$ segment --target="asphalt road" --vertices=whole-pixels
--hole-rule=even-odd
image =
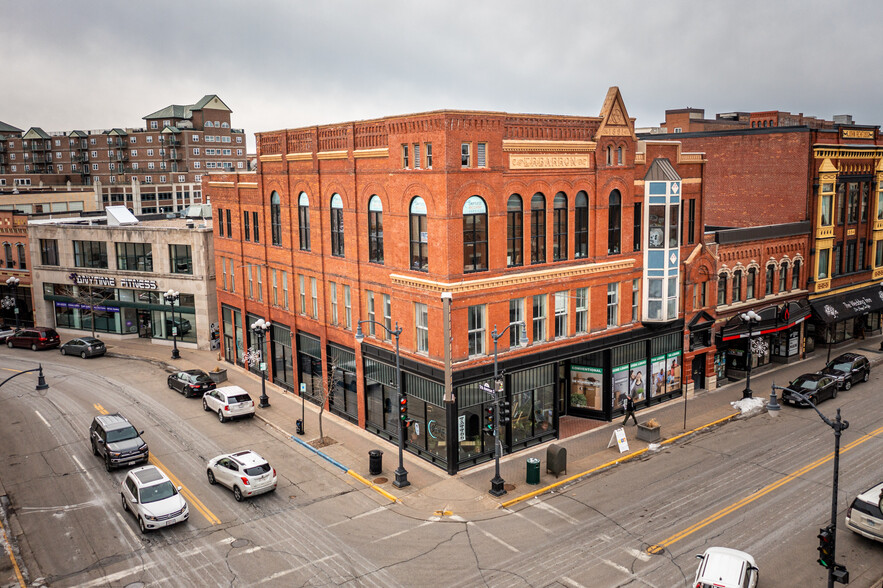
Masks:
[[[149,363],[109,358],[86,360],[20,350],[0,350],[0,379],[42,361],[50,390],[34,391],[36,376],[23,375],[1,387],[0,475],[23,533],[18,542],[31,583],[58,586],[253,586],[257,585],[356,586],[686,586],[696,568],[695,554],[714,544],[752,552],[760,569],[761,586],[822,586],[826,571],[816,563],[817,532],[830,517],[833,433],[812,411],[785,407],[775,416],[765,413],[735,421],[637,461],[627,463],[530,501],[471,520],[429,513],[420,516],[389,502],[260,423],[248,420],[221,424],[213,414],[203,413],[199,399],[186,399],[165,387],[165,372]],[[121,510],[118,490],[124,471],[107,472],[88,446],[88,426],[95,413],[120,411],[142,429],[155,460],[179,480],[192,507],[188,523],[141,536],[133,518]],[[837,560],[849,566],[851,586],[872,587],[883,571],[883,546],[847,531],[842,517],[852,498],[883,478],[880,462],[883,408],[878,399],[881,381],[874,372],[872,380],[820,405],[831,418],[839,406],[851,425],[842,438]],[[277,468],[280,486],[276,492],[237,504],[228,490],[206,483],[205,462],[215,455],[243,448],[256,449]],[[647,553],[654,544],[664,546],[658,555]]]

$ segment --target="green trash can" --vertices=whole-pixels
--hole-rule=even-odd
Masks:
[[[540,459],[536,458],[527,458],[526,481],[527,484],[538,485],[540,482]]]

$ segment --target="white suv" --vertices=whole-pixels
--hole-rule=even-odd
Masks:
[[[188,505],[179,492],[181,487],[175,487],[167,476],[155,466],[149,465],[130,470],[122,483],[121,492],[122,503],[124,511],[131,511],[137,520],[142,533],[186,521],[189,516]]]
[[[237,501],[241,501],[245,498],[276,490],[277,484],[276,471],[260,455],[253,451],[248,450],[235,453],[222,455],[209,460],[207,471],[207,477],[210,484],[219,483],[231,489]]]
[[[883,511],[880,510],[883,503],[883,482],[862,493],[854,499],[846,514],[846,524],[849,529],[869,539],[883,542]]]
[[[206,392],[203,397],[203,410],[216,412],[221,423],[233,418],[247,416],[252,418],[255,413],[255,406],[254,402],[247,392],[242,388],[238,386],[227,386]]]
[[[755,588],[758,581],[758,569],[752,556],[744,552],[733,549],[721,547],[710,547],[701,555],[697,555],[701,562],[697,570],[695,578],[691,586],[695,588]]]

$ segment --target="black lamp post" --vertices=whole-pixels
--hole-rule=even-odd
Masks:
[[[832,506],[829,528],[822,530],[828,532],[830,540],[832,561],[822,564],[828,569],[828,588],[833,588],[835,582],[848,583],[848,573],[845,566],[836,563],[836,531],[837,515],[839,468],[840,438],[844,430],[848,429],[849,425],[848,421],[841,419],[840,408],[837,409],[836,417],[833,422],[821,413],[808,397],[786,387],[776,386],[773,382],[772,387],[774,395],[776,389],[787,391],[814,409],[825,424],[833,429],[835,437],[835,445],[833,469]]]
[[[500,460],[502,453],[502,442],[500,438],[499,422],[500,416],[500,395],[503,391],[497,387],[498,371],[498,339],[502,337],[513,325],[520,327],[519,346],[526,346],[529,342],[526,333],[526,327],[524,322],[519,321],[511,323],[501,332],[497,333],[497,328],[495,323],[494,329],[491,333],[494,345],[494,379],[493,386],[495,455],[495,475],[491,481],[491,488],[488,492],[492,495],[498,497],[506,493],[504,486],[504,481],[500,474]]]
[[[395,330],[391,330],[382,323],[371,320],[359,320],[357,327],[357,332],[355,336],[356,341],[361,344],[364,340],[364,336],[361,326],[364,323],[370,323],[380,326],[389,334],[395,337],[396,347],[396,381],[400,407],[405,399],[402,387],[400,360],[399,335],[403,332],[396,321]],[[403,461],[405,420],[400,418],[398,430],[398,467],[395,471],[395,479],[393,483],[396,487],[401,488],[411,485],[407,478],[408,474],[404,467]]]
[[[175,322],[175,304],[180,299],[180,293],[171,289],[164,294],[165,301],[171,306],[172,318],[173,348],[171,359],[180,359],[180,354],[177,345],[177,326]]]
[[[750,310],[740,315],[741,320],[748,324],[747,360],[747,367],[746,386],[743,392],[743,399],[752,398],[752,391],[750,387],[750,381],[752,365],[752,354],[753,334],[752,330],[754,326],[760,322],[761,318],[754,310]]]
[[[264,352],[266,333],[271,329],[271,322],[265,322],[264,319],[259,319],[251,324],[251,329],[256,338],[260,341],[260,364],[262,379],[262,389],[259,404],[259,408],[266,408],[270,406],[269,399],[266,393],[266,370],[267,364],[264,356]]]
[[[14,276],[7,278],[6,282],[7,286],[12,290],[12,307],[14,312],[16,324],[16,329],[20,329],[19,309],[17,305],[17,288],[20,282],[20,279]]]

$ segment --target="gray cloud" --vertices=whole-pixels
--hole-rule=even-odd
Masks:
[[[140,117],[172,103],[192,103],[208,93],[218,94],[234,111],[234,125],[253,132],[446,108],[483,109],[500,111],[597,115],[608,87],[617,84],[639,127],[659,124],[666,108],[701,107],[707,113],[779,109],[830,118],[835,114],[851,113],[860,124],[879,124],[883,48],[877,28],[883,9],[879,0],[855,0],[838,7],[822,1],[737,1],[695,2],[493,1],[400,2],[396,1],[250,2],[195,0],[142,3],[45,1],[0,4],[0,58],[6,76],[0,99],[0,120],[20,127],[41,126],[48,131],[141,125]]]

